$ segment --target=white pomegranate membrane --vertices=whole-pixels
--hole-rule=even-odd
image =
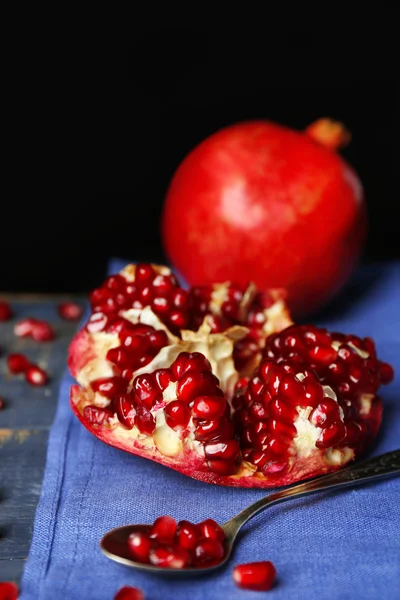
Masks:
[[[150,459],[207,483],[243,487],[275,487],[336,470],[363,453],[378,432],[382,417],[382,402],[377,390],[393,378],[393,368],[378,359],[372,339],[337,333],[313,326],[292,324],[281,290],[259,293],[251,283],[246,289],[229,283],[183,290],[167,267],[142,264],[126,266],[120,273],[110,277],[90,295],[92,312],[86,324],[73,340],[69,353],[69,367],[78,384],[71,388],[71,408],[88,430],[107,444]]]

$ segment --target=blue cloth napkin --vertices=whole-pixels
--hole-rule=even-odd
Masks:
[[[225,568],[211,575],[182,579],[155,577],[116,564],[102,555],[98,541],[110,529],[126,523],[149,523],[162,514],[169,514],[178,519],[200,520],[210,517],[222,523],[267,492],[260,490],[224,488],[201,483],[154,463],[107,446],[88,433],[70,411],[68,397],[72,378],[66,373],[61,385],[58,409],[49,439],[47,460],[41,496],[36,515],[33,539],[21,586],[21,600],[111,600],[118,589],[126,584],[143,589],[146,600],[199,599],[217,600],[256,599],[266,594],[241,590],[233,584],[231,572],[234,564],[267,559],[273,561],[278,571],[278,583],[268,594],[269,600],[332,600],[359,599],[400,600],[400,477],[335,493],[323,493],[272,508],[256,517],[246,525],[232,560]],[[370,456],[400,448],[400,263],[386,263],[360,269],[342,295],[319,318],[317,322],[342,331],[375,337],[380,357],[393,365],[397,371],[395,381],[382,391],[385,407],[383,427]],[[115,259],[109,266],[109,273],[117,272],[124,264]]]

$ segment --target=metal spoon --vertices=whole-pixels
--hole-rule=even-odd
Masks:
[[[368,483],[383,478],[400,475],[400,449],[379,456],[328,475],[287,487],[278,492],[272,493],[252,504],[221,526],[226,536],[225,545],[225,555],[221,562],[214,566],[208,567],[190,567],[182,569],[170,569],[137,562],[131,559],[127,547],[127,539],[134,530],[148,531],[152,525],[128,525],[116,528],[108,532],[102,539],[100,543],[101,550],[108,558],[124,565],[145,571],[161,574],[200,574],[217,569],[224,565],[230,557],[237,534],[244,524],[258,513],[266,508],[289,499],[301,497],[324,490],[334,490],[363,483]]]

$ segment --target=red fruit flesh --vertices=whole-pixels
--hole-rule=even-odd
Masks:
[[[310,325],[289,325],[282,330],[270,315],[271,332],[263,329],[249,364],[237,359],[238,343],[246,339],[245,323],[257,330],[255,323],[268,323],[256,314],[275,306],[274,300],[228,284],[211,289],[191,290],[188,315],[193,323],[198,316],[197,307],[204,301],[201,317],[205,322],[196,321],[196,330],[187,330],[172,334],[149,307],[115,313],[102,331],[91,330],[86,326],[77,335],[70,347],[69,365],[79,384],[71,388],[71,405],[74,412],[88,430],[106,443],[133,454],[151,459],[191,477],[208,483],[241,487],[276,487],[337,470],[362,454],[377,434],[382,418],[382,400],[378,394],[380,386],[389,383],[393,377],[393,368],[378,359],[373,340],[329,331]],[[136,289],[147,289],[157,281],[158,293],[175,292],[181,304],[183,294],[177,292],[175,279],[163,279],[164,273],[142,266],[120,272],[129,275],[128,279],[121,275],[110,278],[93,297],[96,302],[127,285],[126,281]],[[225,313],[217,314],[215,290]],[[207,317],[215,317],[215,331],[210,331]],[[279,323],[283,313],[278,309]]]
[[[362,184],[354,170],[333,149],[345,138],[336,132],[344,127],[327,127],[309,128],[305,134],[271,122],[258,120],[235,124],[221,129],[204,140],[186,156],[173,176],[165,198],[162,219],[162,235],[164,248],[170,261],[190,285],[211,285],[215,282],[234,281],[243,286],[251,279],[261,290],[268,287],[287,288],[288,302],[295,315],[308,314],[325,304],[347,280],[357,262],[363,247],[367,227],[366,208]],[[340,197],[340,211],[336,208]]]
[[[55,337],[55,332],[53,328],[50,324],[43,320],[38,320],[33,324],[31,335],[34,340],[38,342],[43,342],[52,341]]]
[[[7,357],[7,365],[10,373],[15,374],[25,373],[29,366],[30,362],[28,358],[24,355],[20,353],[10,353]]]
[[[5,321],[6,321],[12,318],[13,314],[12,309],[10,305],[7,301],[0,301],[0,322]]]
[[[124,586],[124,587],[120,589],[114,597],[114,600],[145,600],[145,598],[141,590],[134,588],[130,586]]]
[[[270,589],[274,583],[276,576],[276,570],[273,564],[269,561],[259,561],[261,562],[256,562],[238,565],[233,568],[233,577],[234,581],[238,587],[255,591],[266,591]]]
[[[83,313],[83,308],[78,304],[74,302],[65,302],[58,304],[57,309],[60,317],[66,320],[71,320],[73,321],[78,320],[82,317]]]

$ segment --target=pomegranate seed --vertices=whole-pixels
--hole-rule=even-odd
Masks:
[[[25,318],[18,322],[14,327],[14,334],[19,337],[28,337],[33,335],[33,329],[37,322],[37,320],[33,318]]]
[[[200,421],[195,418],[194,423],[196,428],[195,433],[195,439],[199,441],[205,441],[212,438],[220,430],[221,424],[221,420],[202,420]]]
[[[197,526],[200,531],[201,535],[205,538],[217,540],[222,543],[224,542],[225,536],[224,532],[217,522],[212,519],[206,519],[198,524]]]
[[[295,436],[297,432],[296,427],[292,424],[286,423],[279,420],[272,419],[268,421],[267,426],[268,431],[271,433],[284,436],[290,440]]]
[[[177,311],[172,311],[169,315],[169,320],[170,324],[176,328],[181,329],[182,329],[188,326],[188,318],[187,314],[181,311],[175,310]]]
[[[168,336],[167,336],[166,332],[162,330],[158,330],[153,333],[150,333],[148,337],[150,343],[153,348],[153,350],[158,352],[161,348],[169,344]]]
[[[133,383],[133,388],[137,401],[144,405],[146,408],[150,409],[153,405],[154,401],[159,393],[159,389],[157,383],[153,374],[144,374],[136,377]]]
[[[14,374],[18,374],[26,372],[26,371],[30,364],[30,362],[26,356],[20,353],[10,353],[7,357],[7,363],[9,371]]]
[[[328,448],[334,446],[338,444],[345,438],[346,432],[345,427],[342,421],[335,422],[327,428],[322,430],[319,438],[315,444],[317,448]]]
[[[172,364],[170,368],[171,368],[173,373],[176,378],[180,378],[183,375],[184,371],[184,367],[187,361],[190,357],[190,354],[187,352],[183,352],[181,353],[180,353]]]
[[[385,363],[381,362],[379,366],[379,374],[381,381],[383,384],[387,384],[391,382],[393,380],[394,376],[394,371],[392,367],[387,363]]]
[[[156,290],[157,294],[165,295],[170,293],[175,287],[176,283],[171,276],[157,275],[153,281],[153,286]]]
[[[204,371],[200,372],[196,370],[192,369],[184,374],[178,381],[176,392],[177,398],[189,404],[191,402],[199,395],[213,395],[217,389],[218,383],[218,379],[209,371]]]
[[[227,405],[225,399],[218,396],[198,396],[194,402],[192,409],[192,416],[197,418],[204,419],[209,419],[213,420],[223,416],[226,410]]]
[[[194,549],[195,561],[196,566],[210,566],[213,564],[218,564],[223,558],[225,553],[224,548],[222,544],[218,539],[207,538],[202,540],[196,545]]]
[[[25,378],[27,382],[31,385],[36,386],[41,386],[45,385],[48,381],[48,376],[46,372],[38,366],[31,364],[25,372]]]
[[[149,348],[151,343],[148,335],[137,334],[137,332],[130,330],[124,330],[119,333],[119,338],[121,341],[123,347],[128,350],[131,356],[140,356],[144,354]]]
[[[106,355],[106,359],[117,366],[122,370],[129,367],[131,360],[129,352],[122,346],[117,346],[119,347],[112,348],[108,351]]]
[[[184,290],[178,289],[173,292],[171,297],[172,301],[173,304],[176,309],[183,311],[188,309],[190,305],[190,299],[189,294],[188,292]]]
[[[158,314],[165,314],[169,312],[171,307],[170,308],[170,304],[169,300],[163,297],[158,297],[154,298],[151,305],[153,310]]]
[[[10,304],[6,301],[0,301],[0,322],[6,321],[12,318],[13,314]]]
[[[234,461],[239,456],[240,450],[238,442],[235,440],[231,440],[224,442],[219,442],[205,445],[204,449],[206,458],[210,460],[215,460],[213,459],[221,460]]]
[[[156,274],[153,268],[150,264],[141,263],[136,266],[135,274],[135,278],[138,283],[147,283],[151,282],[155,278]]]
[[[107,421],[113,417],[113,413],[108,409],[99,407],[95,405],[89,405],[84,408],[84,416],[89,423],[100,425]]]
[[[154,522],[149,535],[150,539],[155,540],[164,544],[171,544],[173,543],[177,527],[175,519],[170,516],[166,515],[157,518]]]
[[[74,302],[63,302],[58,304],[57,309],[60,317],[66,320],[71,320],[75,321],[80,319],[83,313],[83,308],[78,304]]]
[[[188,565],[190,561],[189,554],[185,549],[178,546],[160,546],[152,547],[149,554],[150,563],[156,566],[174,569],[181,569]]]
[[[286,401],[276,395],[268,404],[268,412],[270,417],[274,418],[289,424],[292,424],[297,417],[298,413],[296,409]]]
[[[170,383],[175,381],[175,377],[170,369],[158,369],[153,373],[158,386],[159,387],[161,391],[163,391],[167,388]]]
[[[122,378],[117,376],[106,378],[100,378],[95,380],[90,383],[91,387],[94,392],[97,392],[111,400],[115,396],[126,392],[127,385],[127,381]]]
[[[128,429],[132,429],[134,425],[134,418],[136,415],[136,411],[134,407],[134,403],[131,397],[127,394],[122,394],[114,397],[114,404],[116,413],[121,424]]]
[[[175,430],[178,429],[185,428],[188,424],[190,417],[190,410],[184,402],[177,400],[171,402],[166,406],[164,410],[166,421],[169,427]]]
[[[335,421],[340,419],[339,405],[336,401],[330,398],[325,398],[313,411],[310,415],[309,419],[312,424],[316,427],[327,427]]]
[[[0,582],[0,596],[1,600],[17,600],[19,591],[17,585],[13,582]]]
[[[88,321],[85,327],[88,332],[93,334],[102,331],[106,328],[110,321],[108,316],[102,312],[96,312],[90,316]]]
[[[318,363],[328,366],[328,365],[336,360],[337,356],[337,350],[329,345],[317,345],[310,349],[309,354],[310,359],[314,362],[315,361]]]
[[[187,550],[192,550],[196,545],[200,537],[200,533],[197,525],[185,520],[181,520],[183,521],[178,522],[176,533],[176,540],[179,545]]]
[[[304,390],[301,382],[289,375],[285,374],[282,378],[279,387],[279,396],[295,405],[298,405],[298,401],[304,394]]]
[[[200,371],[211,371],[212,369],[211,365],[209,361],[203,354],[198,352],[194,352],[189,354],[187,360],[184,365],[183,372],[182,370],[182,375],[188,371],[192,369]]]
[[[137,410],[136,415],[134,419],[134,423],[141,433],[151,435],[156,427],[156,423],[154,417],[145,407],[141,406]]]
[[[144,600],[145,598],[141,590],[138,590],[140,589],[129,586],[124,586],[124,587],[120,589],[114,597],[114,600]]]
[[[241,588],[257,591],[265,591],[271,589],[276,577],[276,570],[271,561],[261,561],[260,562],[256,562],[238,565],[233,568],[233,579],[237,586]]]
[[[43,342],[52,341],[55,337],[55,333],[53,328],[50,324],[43,320],[39,320],[34,323],[31,333],[33,339],[38,342]]]
[[[222,476],[234,474],[237,470],[237,467],[235,463],[223,460],[207,460],[207,464],[211,471],[217,474]]]
[[[128,540],[128,547],[131,554],[134,559],[140,562],[147,563],[149,562],[149,552],[152,545],[152,542],[147,534],[143,532],[139,531],[134,531],[129,535]]]

